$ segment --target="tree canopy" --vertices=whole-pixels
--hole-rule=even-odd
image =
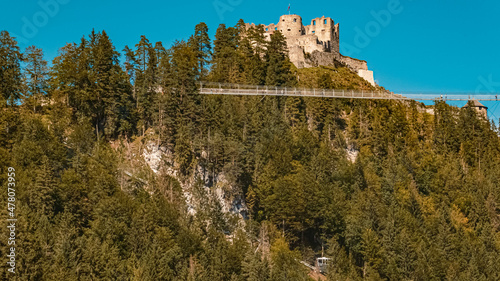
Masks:
[[[0,32],[0,182],[6,187],[8,166],[16,168],[17,256],[17,279],[30,280],[311,280],[302,261],[311,264],[322,254],[330,258],[327,280],[500,280],[500,147],[498,127],[469,108],[460,109],[437,101],[430,115],[423,104],[412,102],[318,98],[198,95],[199,81],[277,86],[365,89],[373,87],[347,68],[323,67],[297,70],[289,61],[284,36],[277,31],[267,41],[261,26],[247,28],[242,20],[235,27],[219,26],[212,44],[206,23],[199,23],[188,41],[176,41],[168,48],[141,35],[137,44],[118,52],[105,31],[93,31],[78,42],[65,44],[50,65],[43,58],[43,51],[33,45],[22,52],[8,32]],[[157,171],[153,172],[145,162],[146,150],[161,154]],[[0,256],[7,257],[7,228],[1,227]],[[6,270],[0,272],[2,281],[12,278]],[[1,206],[7,206],[7,196],[0,196]],[[233,206],[226,199],[235,197]]]

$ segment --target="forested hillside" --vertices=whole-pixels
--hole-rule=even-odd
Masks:
[[[285,38],[277,31],[267,43],[260,27],[244,31],[242,20],[234,27],[219,26],[213,41],[209,38],[207,25],[200,23],[188,41],[177,41],[169,49],[142,36],[137,44],[117,51],[107,33],[93,31],[78,42],[64,45],[50,65],[44,60],[43,51],[33,46],[22,51],[6,30],[0,33],[0,171],[2,218],[0,249],[4,270],[0,274],[2,280],[14,280],[6,265],[8,251],[7,206],[7,167],[16,169],[16,280],[311,280],[301,261],[311,263],[322,253],[331,259],[327,280],[500,280],[500,146],[497,128],[470,108],[459,109],[438,101],[430,114],[417,102],[284,97],[208,96],[197,94],[198,81],[278,86],[296,86],[343,89],[373,89],[370,84],[346,68],[324,67],[298,70],[288,61]],[[247,209],[243,215],[224,211],[212,188],[223,178],[227,185],[224,194],[240,194]],[[152,144],[166,156],[155,173],[144,162],[142,148]],[[208,180],[199,177],[200,171],[211,176]]]

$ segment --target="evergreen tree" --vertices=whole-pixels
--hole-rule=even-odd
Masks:
[[[247,70],[251,75],[252,78],[251,83],[254,85],[264,85],[266,77],[266,65],[264,61],[264,57],[266,48],[265,35],[264,26],[260,25],[255,27],[250,28],[248,32],[248,37],[250,41],[253,46],[253,56],[251,56],[250,61],[246,62]]]
[[[237,55],[238,37],[237,29],[233,27],[226,28],[225,24],[220,24],[216,32],[214,44],[214,50],[212,62],[212,67],[210,76],[210,80],[214,82],[231,83],[236,83],[240,82],[240,66]]]
[[[136,64],[134,85],[134,89],[136,102],[136,110],[138,118],[137,129],[143,134],[152,124],[152,118],[153,102],[156,91],[157,57],[155,50],[147,38],[143,35],[141,35],[141,40],[135,45],[136,49],[134,57]]]
[[[241,58],[243,69],[244,82],[253,85],[263,85],[265,81],[265,75],[266,67],[263,58],[265,49],[264,30],[262,26],[250,27],[248,30],[243,26],[240,32],[240,36],[238,50]]]
[[[24,57],[24,61],[26,64],[24,71],[24,85],[26,86],[25,95],[26,100],[25,103],[30,104],[33,109],[33,112],[36,113],[36,109],[40,104],[47,93],[48,87],[48,71],[47,62],[43,58],[43,51],[39,49],[34,46],[30,46],[25,50]]]
[[[275,86],[294,86],[296,83],[296,79],[291,70],[291,63],[288,57],[288,52],[285,38],[280,31],[275,31],[271,36],[270,40],[268,44],[265,56],[265,60],[267,65],[266,85]]]
[[[270,280],[270,270],[269,265],[267,259],[262,257],[262,253],[258,251],[254,253],[252,252],[248,252],[242,265],[243,269],[243,275],[246,279],[244,280],[253,281],[265,281]]]
[[[195,26],[195,34],[191,37],[189,42],[195,51],[197,62],[197,78],[202,81],[208,76],[209,70],[208,65],[209,67],[211,56],[211,50],[212,48],[210,38],[208,34],[208,27],[205,23],[201,22]]]
[[[65,97],[70,106],[77,109],[76,118],[91,121],[96,133],[109,137],[115,137],[119,134],[129,134],[133,131],[134,118],[131,112],[131,89],[126,76],[118,61],[119,56],[106,33],[97,33],[93,31],[90,35],[89,40],[82,38],[80,45],[68,45],[62,49],[61,55],[54,59],[53,76],[53,88]]]
[[[271,280],[281,281],[290,280],[307,280],[307,276],[306,272],[299,262],[298,263],[299,258],[298,253],[290,250],[288,245],[284,239],[280,238],[275,241],[272,246],[271,251]]]
[[[21,97],[21,90],[22,82],[21,67],[22,55],[15,39],[6,31],[0,31],[0,91],[2,100],[2,104],[7,104],[13,106],[16,101]]]

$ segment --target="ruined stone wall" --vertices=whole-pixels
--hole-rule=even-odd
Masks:
[[[319,43],[323,45],[327,51],[331,52],[332,51],[337,51],[338,53],[339,48],[339,44],[338,23],[336,26],[331,18],[322,16],[324,17],[312,19],[310,25],[304,27],[305,31],[305,34],[310,35],[317,35]]]
[[[336,66],[334,67],[340,66],[335,63],[338,61],[338,54],[329,52],[321,52],[317,51],[306,55],[308,65],[315,67],[320,65],[327,66]]]
[[[340,49],[339,44],[340,44],[339,35],[339,23],[337,23],[334,27],[334,32],[332,44],[332,52],[335,52],[340,53]]]
[[[307,45],[303,45],[306,43],[301,43],[301,46],[304,46],[306,52],[310,52],[322,49],[328,52],[339,52],[339,25],[334,23],[332,19],[328,17],[322,17],[311,20],[311,25],[303,26],[302,19],[299,15],[284,15],[280,17],[280,21],[276,24],[272,23],[264,26],[265,34],[266,38],[270,38],[271,34],[278,30],[288,39],[292,39],[308,37],[301,41],[307,41]],[[311,39],[312,35],[316,37],[316,41]],[[315,46],[317,45],[321,45],[321,47]]]
[[[310,35],[305,35],[298,37],[287,37],[286,42],[287,40],[287,45],[289,48],[293,46],[297,46],[301,48],[307,53],[311,53],[315,51],[319,51],[323,52],[327,50],[326,49],[325,46],[319,43],[317,36],[316,36],[312,34]]]
[[[358,76],[359,76],[369,82],[371,85],[376,86],[376,84],[374,80],[373,71],[361,69],[360,68],[357,72]]]
[[[298,68],[310,67],[319,65],[338,66],[344,65],[374,85],[373,72],[368,70],[367,62],[349,57],[340,54],[339,41],[339,24],[334,22],[331,18],[323,16],[319,18],[312,19],[310,25],[304,26],[302,22],[302,18],[298,15],[283,15],[277,24],[272,23],[264,26],[266,40],[270,40],[271,35],[278,30],[285,36],[291,62]],[[247,24],[246,27],[256,26]]]
[[[313,66],[309,64],[305,57],[305,55],[304,51],[301,47],[297,46],[291,46],[287,48],[289,49],[288,50],[290,61],[298,68],[303,68],[310,67]]]
[[[368,70],[367,63],[366,61],[361,60],[345,56],[340,55],[340,61],[345,64],[352,69],[356,71],[359,70]]]

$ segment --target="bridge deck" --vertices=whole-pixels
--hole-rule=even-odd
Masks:
[[[318,89],[292,88],[282,87],[272,87],[249,85],[219,84],[210,83],[212,84],[200,84],[200,94],[215,95],[236,95],[259,96],[285,96],[308,97],[317,97],[340,98],[398,100],[407,100],[430,101],[440,100],[451,101],[466,101],[473,99],[484,101],[498,101],[496,94],[444,94],[436,93],[414,94],[398,94],[387,92],[374,92],[346,90]]]

